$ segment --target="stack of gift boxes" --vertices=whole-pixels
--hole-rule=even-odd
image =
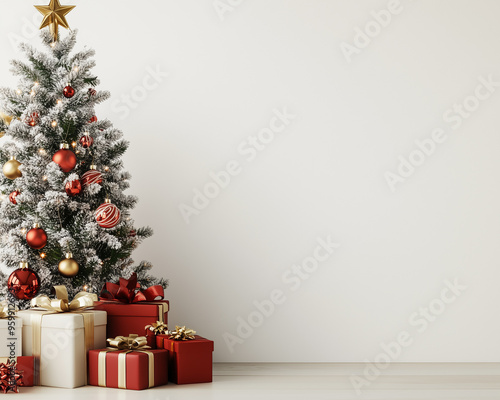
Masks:
[[[157,286],[141,291],[137,287],[137,279],[134,274],[129,280],[121,278],[119,284],[107,283],[99,297],[83,291],[70,301],[65,286],[54,287],[54,297],[40,296],[32,300],[32,309],[17,312],[16,316],[0,318],[0,343],[7,343],[0,350],[0,367],[16,360],[15,368],[22,378],[23,386],[48,386],[66,388],[74,388],[87,385],[136,390],[166,385],[169,381],[178,384],[212,382],[212,355],[214,348],[214,342],[196,335],[192,330],[177,326],[175,330],[167,330],[169,302],[163,299],[163,288]]]

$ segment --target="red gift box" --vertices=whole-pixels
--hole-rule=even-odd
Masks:
[[[32,356],[19,356],[15,358],[16,364],[17,362],[16,369],[22,371],[23,379],[23,387],[32,387],[34,384],[34,366],[35,358]],[[8,358],[0,358],[0,363],[7,363]]]
[[[194,340],[178,341],[170,339],[168,335],[157,335],[157,347],[169,350],[168,359],[169,381],[179,384],[199,383],[212,382],[212,354],[214,350],[214,342],[197,335]]]
[[[103,301],[95,302],[95,309],[106,311],[108,316],[107,325],[107,337],[114,337],[122,335],[134,334],[145,335],[145,326],[158,321],[168,324],[168,318],[169,302],[165,300],[161,301],[145,302],[129,304],[110,301]]]
[[[142,350],[138,351],[101,349],[89,351],[88,369],[89,385],[116,388],[135,390],[142,390],[151,387],[164,385],[168,383],[168,352],[165,350]]]
[[[168,319],[169,302],[164,299],[164,290],[162,286],[156,285],[150,287],[144,290],[140,290],[137,274],[133,273],[129,279],[120,278],[118,283],[106,282],[100,294],[101,301],[94,303],[96,309],[106,311],[108,315],[107,332],[107,337],[113,337],[127,335],[131,334],[144,335],[145,331],[145,326],[158,321],[163,322],[167,325]]]
[[[156,336],[153,331],[147,330],[146,331],[147,345],[151,347],[152,349],[156,349],[157,348],[156,341]]]

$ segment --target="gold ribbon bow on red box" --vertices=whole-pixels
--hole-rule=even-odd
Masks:
[[[167,324],[166,324],[162,321],[158,321],[154,323],[146,326],[145,325],[145,330],[153,331],[154,335],[167,334],[169,333]]]
[[[98,356],[98,385],[102,387],[106,387],[106,355],[108,352],[119,351],[124,351],[118,355],[118,388],[125,389],[127,388],[126,381],[127,372],[126,371],[126,358],[127,354],[136,351],[144,353],[148,355],[148,384],[150,388],[155,386],[154,377],[155,377],[154,354],[146,349],[151,349],[147,344],[147,338],[144,336],[139,336],[136,334],[132,334],[127,337],[125,336],[118,336],[114,338],[108,338],[107,341],[109,347],[105,350],[101,351]]]
[[[179,327],[181,326],[176,326],[176,330],[174,331],[170,331],[168,332],[169,336],[169,339],[180,341],[194,340],[195,338],[196,331],[193,330],[185,327],[185,326]]]
[[[147,346],[147,338],[144,336],[139,336],[136,334],[132,334],[127,337],[123,336],[118,336],[114,338],[107,338],[108,347],[118,350],[130,350],[132,351],[137,350],[148,349],[151,347]]]

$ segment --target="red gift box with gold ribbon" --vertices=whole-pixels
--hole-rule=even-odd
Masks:
[[[169,339],[169,335],[156,335],[157,344],[157,348],[163,348],[168,350],[168,359],[169,381],[178,384],[184,384],[212,382],[212,359],[214,348],[214,342],[197,335],[195,335],[193,340],[179,340]]]
[[[106,311],[108,316],[107,331],[107,337],[114,337],[122,335],[131,334],[144,335],[146,325],[159,321],[168,324],[168,318],[169,302],[164,299],[164,288],[158,285],[152,286],[142,291],[137,281],[137,275],[134,273],[129,279],[121,278],[118,284],[106,282],[100,295],[100,301],[95,303],[95,309]]]
[[[146,341],[146,337],[136,337],[136,335],[132,335],[128,337],[117,337],[114,339],[108,339],[108,342],[115,342],[115,347],[109,347],[105,349],[89,351],[88,368],[89,385],[96,386],[134,390],[141,390],[157,386],[168,384],[168,352],[165,350],[152,350],[145,346]]]

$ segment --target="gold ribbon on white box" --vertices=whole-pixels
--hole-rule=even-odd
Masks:
[[[55,299],[51,299],[49,296],[41,295],[36,297],[31,300],[31,307],[33,308],[37,307],[52,311],[59,313],[66,312],[79,312],[94,306],[94,302],[98,300],[98,298],[96,294],[85,292],[79,292],[70,302],[66,286],[61,285],[59,286],[54,286],[53,291],[56,297]]]
[[[84,347],[85,355],[94,346],[94,314],[85,311],[91,308],[98,299],[96,294],[85,292],[79,292],[70,302],[66,286],[61,285],[53,287],[53,292],[57,298],[53,299],[45,295],[41,295],[36,297],[31,300],[31,306],[33,310],[40,311],[31,315],[32,335],[32,353],[35,358],[34,384],[39,387],[41,380],[40,362],[41,354],[42,324],[43,316],[52,314],[65,313],[76,313],[82,315],[84,326]]]
[[[4,300],[0,302],[0,319],[5,319],[9,317],[9,302],[6,300]],[[14,306],[12,310],[14,313],[18,311],[17,307]]]
[[[6,300],[0,302],[0,319],[8,318],[8,304]]]

